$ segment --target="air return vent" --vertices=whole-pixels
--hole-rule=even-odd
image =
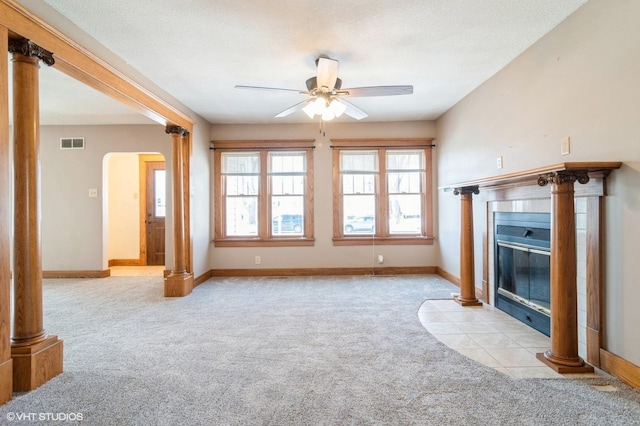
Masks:
[[[60,141],[60,148],[63,149],[84,149],[85,147],[85,139],[83,138],[61,138]]]

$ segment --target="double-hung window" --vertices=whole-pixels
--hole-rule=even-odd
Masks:
[[[432,139],[404,139],[398,140],[377,139],[373,140],[332,140],[334,176],[334,245],[371,244],[431,244],[433,240],[432,233],[432,212],[431,147]]]
[[[215,236],[214,241],[217,246],[270,246],[313,245],[313,141],[214,141],[215,201]]]

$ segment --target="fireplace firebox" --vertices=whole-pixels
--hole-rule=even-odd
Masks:
[[[496,212],[494,218],[495,306],[512,316],[548,336],[550,335],[550,214],[544,213]]]

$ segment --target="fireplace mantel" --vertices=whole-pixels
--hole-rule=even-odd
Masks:
[[[474,236],[472,200],[474,194],[495,194],[491,198],[500,199],[507,193],[511,199],[551,198],[551,268],[551,349],[537,355],[538,359],[559,373],[579,373],[593,371],[593,367],[582,360],[578,354],[576,268],[576,242],[574,200],[582,191],[596,199],[604,195],[604,180],[611,171],[622,167],[622,162],[566,162],[528,170],[447,185],[439,188],[445,192],[452,191],[454,195],[460,195],[461,206],[460,259],[460,282],[461,296],[458,302],[465,306],[473,306],[474,302],[480,303],[475,297],[473,240]],[[587,261],[593,279],[588,292],[591,309],[587,309],[588,332],[592,334],[588,360],[596,366],[600,365],[599,352],[602,347],[601,308],[601,265],[598,259],[602,259],[601,246],[598,240],[591,242],[591,261]],[[603,203],[595,202],[595,214],[598,225],[602,217],[599,210]]]
[[[492,176],[469,181],[451,184],[441,187],[445,192],[454,191],[459,188],[473,187],[484,188],[497,188],[505,186],[524,186],[530,184],[536,184],[540,176],[561,172],[586,172],[592,177],[606,177],[613,170],[621,167],[622,162],[566,162],[538,168],[500,175]]]

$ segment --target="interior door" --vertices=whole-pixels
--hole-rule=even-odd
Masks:
[[[165,162],[161,161],[151,161],[146,163],[146,216],[145,220],[146,234],[146,259],[147,265],[165,265],[165,227],[166,205],[166,177]]]

